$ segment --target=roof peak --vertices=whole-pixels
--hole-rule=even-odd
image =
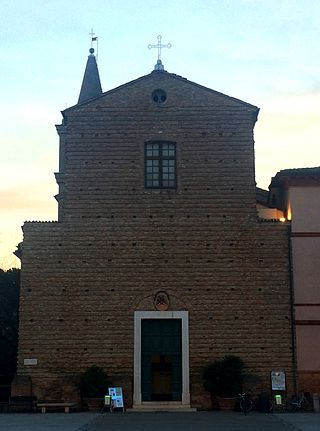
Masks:
[[[84,100],[73,106],[67,108],[62,112],[67,112],[77,107],[79,103],[84,103],[88,102],[92,99],[112,94],[124,88],[135,84],[143,80],[150,79],[157,79],[161,80],[165,78],[180,81],[189,85],[210,93],[214,94],[220,97],[229,99],[229,100],[241,105],[246,109],[253,112],[253,118],[256,122],[259,111],[259,108],[256,106],[244,101],[197,83],[177,74],[170,72],[164,70],[159,72],[154,70],[147,74],[120,85],[96,96],[89,98],[91,99]]]
[[[157,62],[154,67],[154,71],[164,71],[164,65],[162,63],[161,59],[158,59]]]
[[[99,96],[102,94],[102,90],[96,58],[94,54],[94,49],[91,47],[89,50],[89,54],[83,79],[79,97],[78,104]]]

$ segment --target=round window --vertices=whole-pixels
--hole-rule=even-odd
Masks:
[[[167,97],[166,93],[164,90],[160,89],[157,89],[152,92],[152,100],[154,103],[161,104],[165,102]]]

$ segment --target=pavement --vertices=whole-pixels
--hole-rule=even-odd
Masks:
[[[214,412],[172,413],[163,412],[155,413],[107,413],[101,414],[87,412],[83,413],[49,413],[45,414],[37,413],[0,413],[0,431],[105,431],[109,430],[116,431],[214,431],[320,431],[320,413],[263,414],[254,412],[246,416],[238,412]]]

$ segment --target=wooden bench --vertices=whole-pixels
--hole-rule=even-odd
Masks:
[[[17,412],[22,411],[27,412],[36,411],[36,407],[37,397],[33,396],[14,396],[9,398],[9,401],[7,409],[8,412]]]
[[[54,402],[39,402],[41,403],[37,403],[37,407],[40,408],[42,413],[46,413],[47,409],[52,408],[64,408],[64,412],[67,413],[71,412],[70,411],[70,408],[75,407],[78,405],[76,403]]]

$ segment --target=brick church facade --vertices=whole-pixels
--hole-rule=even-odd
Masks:
[[[90,53],[78,104],[62,112],[63,122],[57,128],[60,139],[60,164],[57,172],[59,217],[57,222],[26,222],[23,227],[22,275],[17,383],[31,381],[33,393],[43,399],[78,400],[76,377],[90,365],[98,365],[106,370],[115,385],[122,386],[127,406],[163,400],[197,408],[209,408],[210,396],[204,391],[201,374],[204,366],[215,359],[230,354],[241,356],[249,372],[260,375],[259,389],[270,390],[270,370],[285,370],[289,394],[293,392],[295,378],[294,367],[291,295],[287,223],[259,219],[256,207],[253,130],[259,111],[255,106],[204,87],[164,70],[160,61],[151,73],[102,94],[95,56]],[[164,385],[157,384],[157,372],[162,366],[167,372]]]

